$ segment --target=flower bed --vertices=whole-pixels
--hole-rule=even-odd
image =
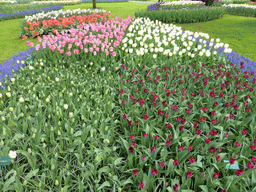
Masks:
[[[228,44],[220,43],[219,39],[210,39],[209,35],[204,33],[183,32],[180,27],[142,18],[129,18],[125,20],[119,18],[101,23],[79,25],[67,33],[63,32],[38,38],[40,44],[34,45],[28,42],[32,46],[29,59],[16,57],[9,65],[0,65],[1,77],[5,81],[0,92],[0,107],[1,157],[8,154],[13,160],[11,165],[0,168],[4,176],[0,190],[9,190],[16,189],[14,184],[15,178],[26,191],[32,191],[36,187],[41,190],[72,191],[81,187],[85,191],[110,191],[115,188],[121,191],[137,191],[141,189],[149,191],[177,191],[181,190],[206,191],[252,191],[256,182],[255,177],[256,111],[255,102],[256,64],[238,56],[230,49]]]
[[[44,7],[45,8],[42,8],[31,10],[21,12],[7,13],[0,13],[0,21],[3,20],[13,19],[18,18],[22,18],[26,16],[27,15],[33,15],[35,13],[39,13],[37,12],[43,11],[47,12],[49,11],[62,9],[64,7],[61,5],[40,5]],[[38,6],[37,4],[36,8]]]
[[[44,20],[55,19],[59,17],[70,17],[74,15],[77,16],[81,14],[85,14],[87,15],[95,13],[106,13],[106,11],[104,10],[97,10],[99,9],[94,10],[88,9],[83,9],[81,10],[80,8],[78,9],[71,10],[69,9],[65,11],[61,10],[56,11],[52,11],[45,13],[38,13],[31,16],[25,16],[25,21],[23,22],[37,22],[38,20],[42,21]]]
[[[226,13],[233,15],[243,16],[252,17],[256,17],[256,6],[247,5],[233,4],[231,5],[224,5],[222,6],[226,8]]]
[[[157,20],[168,23],[188,23],[206,21],[220,18],[224,15],[225,11],[225,8],[221,7],[210,7],[204,6],[206,7],[202,7],[190,8],[190,7],[179,9],[163,10],[143,11],[134,13],[136,17],[142,17],[149,18],[152,20]]]
[[[149,5],[147,8],[148,10],[152,10],[167,9],[174,9],[183,8],[198,7],[202,7],[200,6],[205,4],[205,3],[201,1],[173,1],[171,2],[157,3]]]
[[[96,1],[100,3],[104,3],[107,2],[105,3],[110,2],[127,2],[130,0],[98,0]],[[92,3],[92,0],[82,0],[83,3]]]
[[[104,22],[109,20],[108,16],[110,16],[110,13],[101,13],[101,11],[98,15],[97,13],[91,14],[85,10],[86,11],[82,11],[86,14],[78,14],[81,11],[77,12],[73,12],[77,14],[67,17],[67,14],[63,16],[56,19],[50,18],[52,19],[39,19],[39,21],[35,22],[36,21],[32,22],[28,21],[23,23],[21,35],[23,39],[27,39],[27,37],[34,37],[41,36],[44,34],[46,35],[55,33],[56,30],[61,32],[61,31],[69,29],[83,23],[87,23]]]

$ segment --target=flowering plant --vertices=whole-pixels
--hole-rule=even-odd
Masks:
[[[57,19],[44,20],[41,22],[39,21],[31,23],[29,21],[23,24],[23,27],[21,35],[28,37],[32,36],[33,37],[40,36],[44,34],[56,33],[54,32],[57,30],[61,32],[61,31],[66,30],[83,23],[89,23],[102,22],[109,21],[109,20],[108,16],[112,13],[99,13],[101,14],[93,13],[95,14],[87,15],[80,15],[76,16],[74,15],[70,17],[57,18]]]

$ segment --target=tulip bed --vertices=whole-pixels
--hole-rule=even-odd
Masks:
[[[51,34],[55,33],[55,30],[63,31],[74,27],[82,23],[91,23],[103,21],[103,22],[109,20],[108,15],[109,17],[110,13],[102,13],[101,11],[97,11],[83,10],[81,15],[81,10],[79,9],[71,11],[69,10],[65,12],[61,11],[57,12],[51,12],[44,14],[38,14],[37,13],[36,18],[32,17],[26,17],[24,22],[22,24],[21,34],[20,36],[24,40],[25,40],[29,37],[35,37],[43,35]],[[55,16],[56,19],[53,19],[52,16]],[[94,15],[90,13],[95,12]],[[95,13],[98,12],[99,14]]]
[[[226,8],[226,12],[231,15],[239,15],[249,17],[256,17],[256,5],[245,5],[234,4],[230,5],[222,5]]]
[[[184,191],[253,191],[256,187],[256,148],[256,94],[255,90],[256,76],[256,63],[242,58],[218,39],[210,38],[208,34],[181,30],[181,27],[144,18],[127,17],[127,19],[102,17],[106,11],[91,14],[91,18],[101,18],[98,20],[76,23],[70,29],[62,30],[57,27],[52,34],[38,36],[38,45],[27,41],[31,48],[14,59],[0,66],[0,134],[0,157],[9,155],[12,159],[11,165],[1,167],[0,191],[46,191]],[[33,23],[33,17],[27,17],[27,22]]]

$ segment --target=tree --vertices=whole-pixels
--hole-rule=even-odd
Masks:
[[[93,9],[96,9],[96,0],[93,0]]]

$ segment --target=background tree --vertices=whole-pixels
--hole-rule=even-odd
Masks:
[[[93,9],[96,9],[96,0],[93,0]]]

